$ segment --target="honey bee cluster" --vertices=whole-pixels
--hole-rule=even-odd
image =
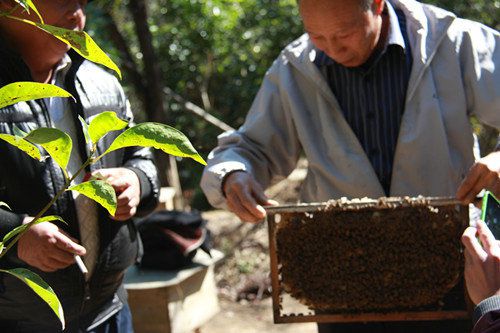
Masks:
[[[348,209],[346,205],[328,205],[326,210],[309,213],[283,213],[276,229],[276,240],[281,286],[290,295],[317,312],[361,312],[403,310],[438,304],[446,293],[461,279],[463,268],[463,259],[460,237],[468,223],[468,209],[457,205],[431,207],[425,201],[405,207],[380,203],[375,207],[358,207],[354,210]]]

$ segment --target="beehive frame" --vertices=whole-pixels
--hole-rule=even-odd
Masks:
[[[335,322],[340,323],[357,322],[392,321],[444,320],[453,319],[464,319],[469,317],[469,312],[466,306],[454,309],[442,310],[438,308],[412,311],[408,310],[387,312],[349,313],[324,313],[318,314],[312,311],[293,313],[285,313],[283,306],[283,294],[286,294],[283,287],[280,276],[280,263],[277,246],[276,233],[281,213],[312,213],[327,209],[337,209],[329,203],[315,203],[311,204],[286,205],[267,208],[270,260],[270,265],[272,289],[273,313],[275,323],[300,323],[307,322],[330,323]],[[374,207],[379,209],[421,205],[425,204],[432,207],[447,206],[455,206],[460,212],[464,228],[468,225],[469,221],[468,207],[462,205],[453,198],[419,198],[385,198],[377,200],[364,200],[360,202],[350,202],[338,205],[338,209],[347,210]],[[465,290],[461,294],[465,305],[467,298]],[[383,200],[382,208],[380,200]]]

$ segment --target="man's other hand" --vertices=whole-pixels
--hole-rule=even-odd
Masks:
[[[107,169],[101,169],[93,172],[93,175],[104,178],[115,190],[117,197],[117,207],[115,215],[112,219],[119,221],[126,221],[135,215],[140,201],[141,190],[140,185],[140,180],[134,171],[126,168],[109,168]]]
[[[494,152],[476,162],[471,168],[460,186],[456,194],[457,198],[467,204],[473,202],[476,196],[484,189],[486,189],[493,193],[496,197],[500,197],[500,152]]]
[[[44,222],[33,226],[18,240],[18,257],[28,264],[45,272],[53,272],[67,267],[75,263],[74,254],[82,256],[86,253],[85,248],[78,244],[76,240],[72,238],[58,228],[56,225],[49,222]],[[31,217],[27,217],[22,224],[26,224],[34,219]]]
[[[256,223],[262,220],[266,217],[266,210],[261,206],[278,205],[276,201],[267,198],[260,184],[248,173],[244,171],[236,171],[227,176],[228,177],[224,180],[223,189],[229,210],[236,214],[242,221]]]
[[[500,295],[500,245],[486,225],[483,221],[478,221],[477,228],[469,227],[464,233],[462,237],[462,241],[465,247],[465,277],[467,289],[470,297],[474,304],[477,304],[489,297],[496,295]]]

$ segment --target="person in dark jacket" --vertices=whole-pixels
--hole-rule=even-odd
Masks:
[[[474,324],[473,333],[489,333],[500,332],[500,245],[484,222],[479,220],[476,227],[469,227],[464,233],[462,237],[462,241],[465,247],[465,277],[467,290],[472,301],[476,306],[474,313]]]
[[[156,207],[159,189],[157,173],[150,149],[135,147],[110,153],[86,170],[86,175],[99,173],[114,187],[118,200],[117,214],[113,217],[92,201],[69,191],[60,197],[46,214],[60,216],[68,223],[42,223],[32,227],[0,262],[0,268],[25,267],[40,275],[54,290],[63,306],[66,322],[66,332],[132,332],[131,318],[122,282],[125,270],[138,259],[141,245],[131,217],[147,214]],[[78,115],[88,121],[103,111],[114,111],[122,119],[132,122],[132,113],[121,86],[116,78],[98,66],[84,59],[56,38],[32,26],[0,15],[0,87],[19,81],[31,81],[55,84],[69,91],[75,99],[50,98],[19,103],[0,109],[0,133],[13,134],[15,126],[26,132],[41,127],[56,127],[68,133],[74,141],[68,172],[73,175],[87,158],[89,153],[79,121]],[[12,210],[0,209],[0,238],[14,228],[30,221],[66,183],[63,172],[50,157],[38,162],[19,150],[0,140],[0,201],[8,203]],[[61,332],[59,321],[46,304],[21,282],[10,275],[0,274],[0,332]],[[48,24],[78,31],[84,29],[86,0],[32,0]],[[37,21],[36,16],[23,12],[14,0],[0,0],[0,12],[9,12],[13,15]],[[103,153],[120,132],[109,133],[98,145],[96,151]],[[75,263],[74,255],[81,255],[90,273],[84,276]],[[83,175],[76,179],[76,184],[82,181]]]

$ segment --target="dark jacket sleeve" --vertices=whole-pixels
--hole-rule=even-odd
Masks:
[[[2,208],[0,208],[0,240],[9,232],[13,229],[21,225],[24,219],[27,215],[23,214],[18,214],[10,212]]]
[[[472,333],[489,333],[500,332],[500,296],[493,296],[484,300],[478,304],[474,311],[474,327]]]

